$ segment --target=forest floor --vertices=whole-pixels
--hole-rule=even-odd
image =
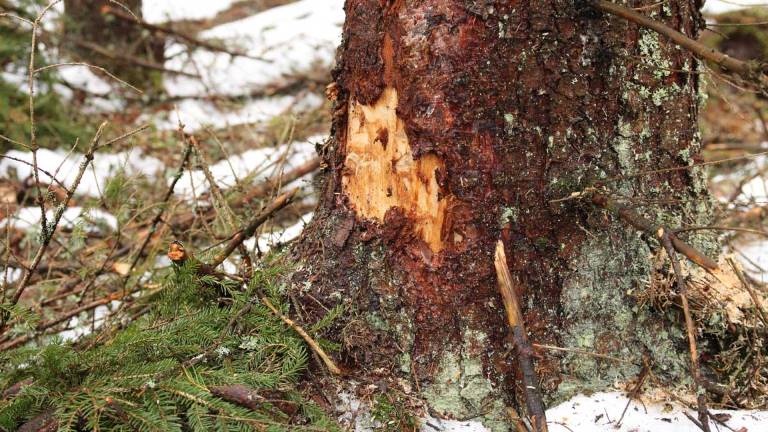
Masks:
[[[30,37],[8,39],[23,53],[0,63],[0,98],[0,133],[6,137],[0,162],[0,215],[3,291],[22,280],[49,222],[62,217],[45,257],[29,280],[30,287],[12,308],[12,331],[0,335],[0,350],[5,351],[35,340],[39,345],[90,340],[86,337],[124,324],[125,313],[140,314],[172,272],[184,276],[165,253],[171,240],[180,240],[202,263],[214,259],[217,247],[230,241],[237,229],[280,199],[281,193],[298,188],[291,202],[243,243],[250,257],[261,258],[295,240],[311,217],[316,198],[311,179],[319,164],[316,151],[327,140],[331,109],[324,96],[344,20],[343,0],[300,0],[262,10],[249,9],[247,1],[160,0],[144,2],[143,21],[173,29],[197,29],[192,40],[169,37],[160,90],[141,92],[99,69],[81,65],[61,65],[36,84],[36,118],[31,122],[26,102],[29,94],[25,45]],[[756,286],[765,291],[768,280],[768,239],[763,229],[768,211],[768,102],[735,86],[713,73],[707,79],[709,100],[702,114],[702,140],[719,222],[742,230],[722,232],[722,242]],[[298,347],[303,341],[278,329],[283,325],[267,309],[259,310],[253,323],[275,327],[272,337],[291,348],[267,353],[281,360],[260,373],[302,412],[274,403],[280,413],[262,413],[268,418],[315,430],[329,428],[331,423],[360,430],[399,430],[406,427],[401,411],[381,400],[363,402],[350,394],[338,406],[309,395],[307,405],[285,388],[300,389],[300,376],[311,356]],[[651,392],[629,402],[621,385],[612,392],[581,395],[548,410],[552,431],[694,431],[698,428],[686,417],[687,403],[663,392]],[[766,430],[768,399],[751,404],[714,406],[729,429],[743,432]],[[219,369],[188,379],[168,382],[167,396],[179,399],[179,393],[207,401],[207,410],[217,401],[193,390],[222,379]],[[421,430],[484,431],[478,423],[421,418]],[[206,310],[218,323],[200,331],[212,333],[221,360],[227,356],[222,336],[231,326],[216,313],[195,305],[186,312]],[[81,169],[90,138],[105,121],[104,142],[116,139],[107,149],[99,149],[85,170]],[[46,39],[38,53],[48,65],[64,62],[67,55]],[[59,3],[41,21],[41,34],[56,34],[63,9]],[[45,219],[35,198],[34,164],[44,173],[39,179],[47,188]],[[260,341],[248,339],[231,345],[251,355],[265,355]],[[27,143],[30,123],[35,123],[41,148],[34,159]],[[4,400],[0,406],[0,429],[19,420]],[[234,296],[228,306],[238,313],[252,309],[249,299]],[[222,273],[239,275],[241,260],[225,257]],[[706,10],[714,13],[738,7],[730,2],[707,2]],[[0,371],[0,390],[8,387],[19,372]],[[309,331],[328,350],[334,345],[322,339],[322,326],[317,323]],[[291,301],[254,283],[254,292],[264,290],[275,303]],[[265,422],[228,405],[216,405],[217,409]],[[156,325],[144,321],[138,328],[151,333]],[[201,342],[182,354],[209,349]],[[13,358],[20,369],[31,357]],[[228,51],[206,49],[211,42]],[[274,372],[289,361],[293,369]],[[326,417],[313,411],[317,406],[328,412]],[[184,339],[181,335],[163,333],[164,337]],[[99,408],[116,410],[111,402]]]

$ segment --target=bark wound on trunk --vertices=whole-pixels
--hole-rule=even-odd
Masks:
[[[386,214],[390,209],[397,208],[407,209],[409,218],[413,224],[413,230],[429,247],[432,252],[438,252],[443,249],[443,229],[448,198],[440,195],[437,179],[438,174],[443,168],[442,160],[434,154],[428,154],[414,160],[403,121],[398,117],[396,111],[398,99],[396,89],[386,88],[374,105],[363,105],[353,101],[349,105],[347,140],[347,149],[342,180],[343,188],[351,206],[360,217],[384,222]]]
[[[496,284],[492,253],[499,237],[508,251],[508,266],[520,284],[524,316],[532,341],[628,357],[646,350],[672,374],[686,375],[683,336],[629,294],[643,288],[651,269],[649,255],[658,246],[600,210],[578,202],[550,203],[586,187],[601,185],[642,202],[644,215],[663,223],[707,225],[708,198],[701,170],[674,170],[610,181],[604,179],[694,163],[700,150],[696,131],[698,79],[694,58],[655,35],[570,1],[347,0],[343,41],[338,56],[332,138],[323,155],[328,166],[320,204],[296,251],[304,270],[296,274],[297,290],[308,290],[313,296],[300,304],[307,316],[318,318],[325,313],[315,300],[330,306],[341,301],[350,305],[350,318],[340,329],[346,362],[364,378],[387,371],[418,383],[435,412],[467,417],[490,411],[501,413],[520,385]],[[562,393],[606,385],[638,371],[573,355],[563,363],[558,355],[543,351],[537,365],[544,391]],[[688,1],[669,1],[655,17],[695,38],[697,12]],[[654,200],[676,198],[662,206]]]

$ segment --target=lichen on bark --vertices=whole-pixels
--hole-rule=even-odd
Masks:
[[[635,203],[648,218],[674,226],[706,222],[710,212],[702,175],[687,168],[698,156],[697,113],[698,73],[692,55],[626,22],[599,15],[582,3],[557,0],[510,4],[502,1],[464,2],[456,0],[346,0],[347,19],[337,67],[332,142],[324,153],[327,168],[321,203],[296,255],[307,263],[307,271],[297,276],[311,279],[312,300],[300,302],[311,317],[318,301],[330,307],[339,297],[355,306],[358,334],[348,331],[343,356],[362,379],[376,369],[419,384],[429,405],[447,415],[462,417],[478,405],[497,407],[516,405],[520,383],[497,291],[491,251],[499,238],[506,244],[509,266],[522,287],[524,318],[534,342],[621,356],[650,352],[673,376],[684,375],[681,335],[660,312],[638,304],[634,296],[647,283],[656,242],[583,201],[560,199],[593,186]],[[537,363],[543,388],[553,401],[573,392],[599,388],[633,376],[637,367],[599,362],[587,357],[542,351]],[[426,172],[411,171],[422,185],[438,188],[433,210],[441,215],[440,230],[425,238],[424,199],[400,200],[403,194],[380,187],[399,183],[398,170],[364,178],[351,194],[346,189],[369,149],[388,156],[393,140],[408,144],[413,166],[430,166]],[[673,1],[656,17],[695,37],[698,15],[689,2]],[[375,107],[388,90],[396,92],[397,102],[385,128],[354,117],[361,107]],[[716,245],[704,236],[692,240],[713,253]],[[400,124],[404,136],[393,137]],[[429,242],[439,237],[440,248]]]

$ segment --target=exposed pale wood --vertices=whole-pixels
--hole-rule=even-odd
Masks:
[[[441,233],[450,197],[440,197],[436,171],[445,169],[442,161],[436,154],[426,154],[414,159],[406,133],[404,123],[396,114],[398,96],[394,89],[386,88],[375,105],[362,105],[353,100],[349,105],[345,168],[343,176],[343,188],[358,216],[383,222],[386,212],[393,207],[402,207],[414,222],[413,228],[434,252],[442,250],[444,245]]]

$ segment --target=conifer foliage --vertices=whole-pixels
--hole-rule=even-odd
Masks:
[[[293,387],[307,366],[308,352],[304,341],[257,299],[261,293],[286,314],[288,309],[280,295],[279,268],[269,263],[257,271],[244,290],[233,282],[222,282],[210,276],[198,276],[197,261],[190,260],[164,274],[159,289],[125,306],[125,317],[138,310],[149,308],[141,317],[111,327],[74,343],[54,340],[39,348],[28,346],[0,353],[0,387],[4,390],[0,404],[0,431],[15,431],[35,422],[35,430],[196,431],[292,430],[334,430],[334,424],[314,405],[305,401]],[[256,399],[254,404],[244,404],[226,394],[227,385],[237,390],[252,389]]]

